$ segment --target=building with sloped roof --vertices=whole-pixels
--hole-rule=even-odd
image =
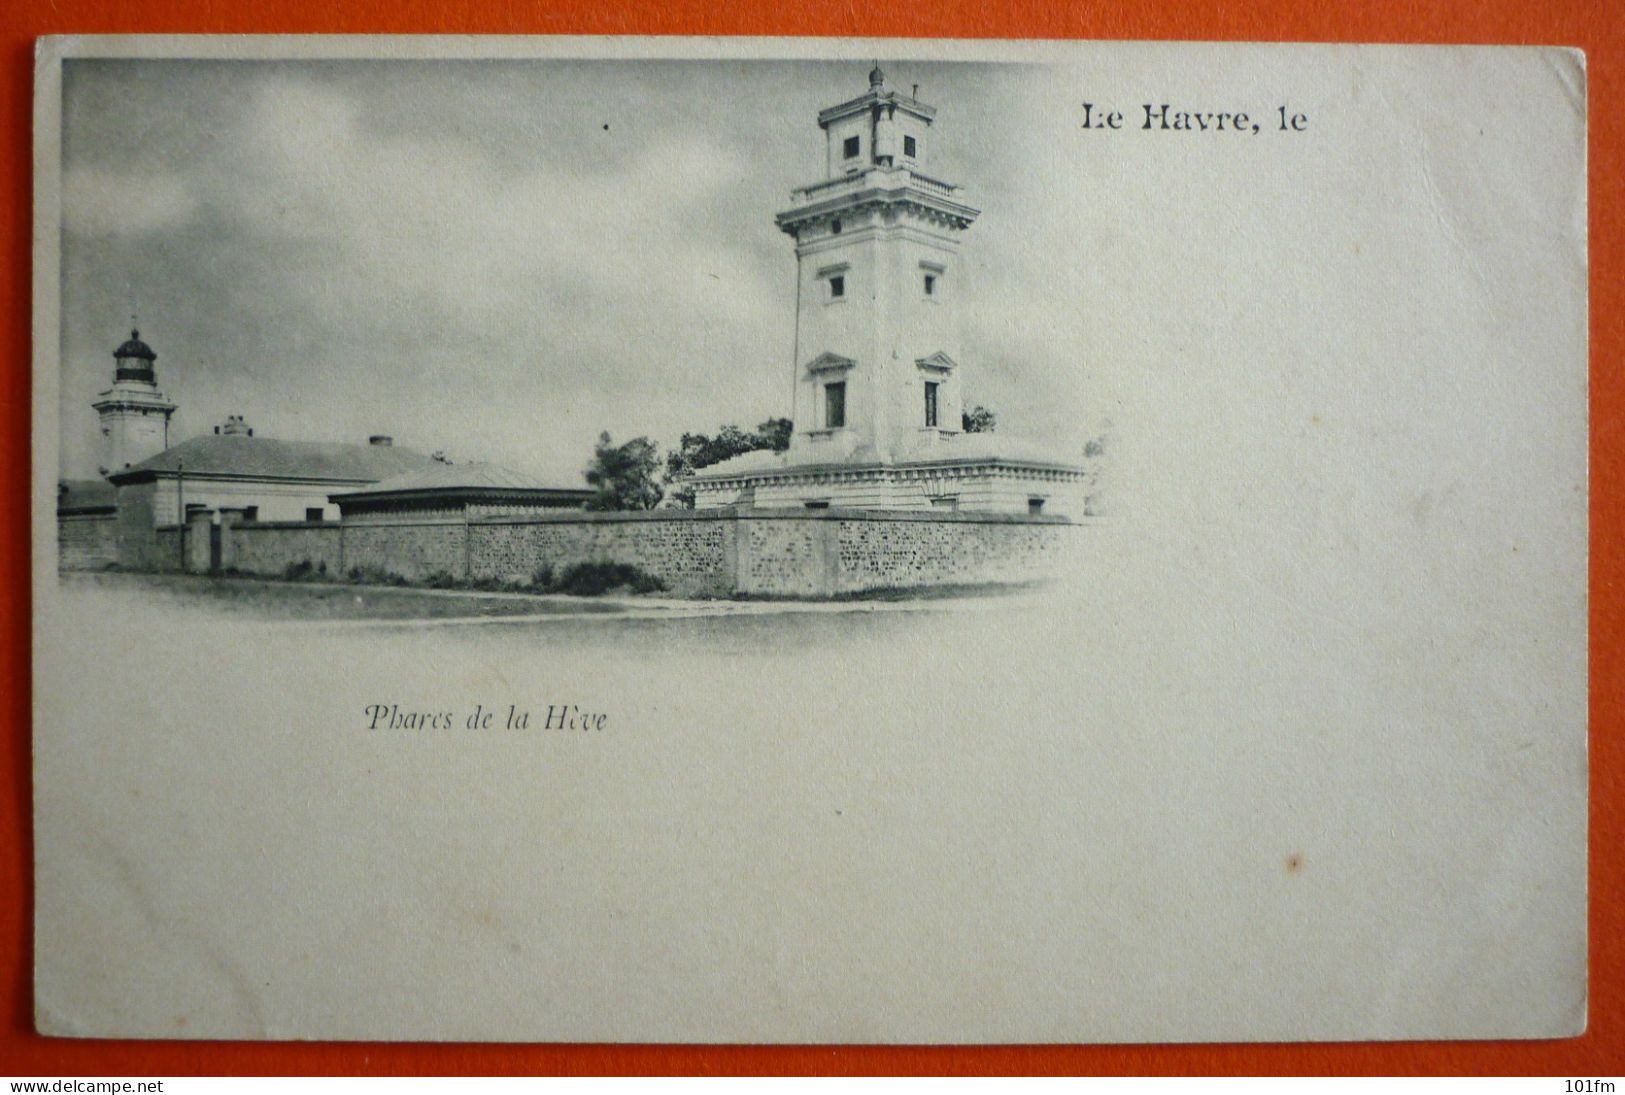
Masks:
[[[475,561],[504,533],[491,522],[522,522],[579,513],[594,492],[584,488],[549,488],[533,478],[492,463],[434,464],[360,488],[331,495],[342,514],[339,566],[346,572],[382,573],[419,581],[443,576],[461,580],[475,576]]]
[[[481,462],[457,464],[433,462],[371,485],[330,495],[329,500],[338,506],[345,521],[398,517],[404,514],[475,515],[515,515],[542,509],[581,508],[595,495],[591,489],[548,487],[537,480],[497,464]]]
[[[102,425],[105,479],[59,481],[57,525],[62,566],[93,569],[113,564],[142,569],[246,569],[252,572],[279,572],[277,552],[291,552],[311,561],[330,559],[336,569],[346,557],[338,523],[399,524],[403,516],[413,528],[461,524],[483,517],[521,516],[541,510],[580,509],[594,493],[586,488],[549,487],[532,478],[489,462],[453,465],[442,458],[395,446],[390,435],[372,435],[363,443],[296,441],[258,436],[242,415],[230,415],[210,433],[169,446],[167,422],[176,405],[157,391],[153,350],[135,333],[115,351],[115,382],[94,404]],[[364,533],[357,542],[362,564],[395,573],[411,570],[411,551],[396,536],[378,540],[376,558],[364,553],[369,541]],[[228,524],[240,534],[224,537]]]
[[[431,456],[394,446],[389,435],[374,435],[362,443],[290,441],[257,436],[241,415],[231,415],[210,434],[169,445],[169,419],[178,406],[157,389],[156,354],[135,329],[114,352],[115,371],[113,387],[100,393],[93,405],[101,426],[103,480],[60,480],[58,516],[103,517],[138,510],[129,523],[156,527],[183,523],[189,510],[230,508],[243,511],[244,519],[268,521],[336,521],[340,512],[327,499],[334,492],[360,487],[436,463]]]
[[[118,492],[120,510],[136,505],[148,511],[151,525],[179,524],[190,509],[241,509],[245,520],[276,521],[336,520],[340,514],[328,495],[367,485],[436,463],[431,456],[394,446],[390,437],[379,435],[364,443],[290,441],[256,436],[240,416],[233,416],[213,434],[194,437],[108,477]]]

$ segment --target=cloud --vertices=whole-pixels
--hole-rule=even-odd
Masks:
[[[265,241],[318,243],[350,277],[339,290],[379,296],[403,294],[420,305],[466,326],[510,323],[547,299],[618,301],[646,310],[642,291],[663,275],[661,299],[673,307],[700,305],[690,273],[701,268],[718,277],[744,260],[716,222],[733,213],[725,197],[743,173],[737,153],[698,136],[677,135],[642,146],[631,166],[585,171],[580,164],[553,162],[541,148],[534,166],[522,172],[503,171],[483,147],[453,134],[382,137],[369,132],[353,106],[340,93],[278,79],[263,89],[239,137],[241,165],[222,200],[230,203],[246,228]],[[334,287],[302,281],[325,295]]]
[[[600,157],[556,153],[540,141],[529,159],[504,158],[469,134],[430,127],[384,129],[352,90],[282,75],[259,80],[189,175],[206,196],[210,223],[193,239],[175,241],[174,257],[153,275],[178,284],[208,271],[212,312],[231,319],[226,329],[210,321],[209,369],[218,388],[231,372],[244,393],[228,410],[255,412],[267,433],[324,437],[380,429],[429,447],[566,471],[573,478],[597,430],[652,434],[669,443],[684,429],[713,429],[725,418],[755,421],[785,411],[778,360],[788,354],[794,279],[789,246],[770,224],[770,209],[740,202],[741,187],[750,185],[741,150],[705,135],[665,128]],[[722,391],[694,380],[716,372],[744,378]],[[256,391],[301,391],[301,404],[253,397]]]
[[[714,350],[718,324],[760,324],[777,318],[764,307],[761,261],[740,239],[738,205],[731,199],[744,170],[737,152],[700,136],[665,135],[640,147],[631,162],[595,170],[549,160],[544,148],[526,171],[504,171],[479,144],[450,135],[379,136],[369,132],[358,112],[335,92],[278,81],[263,93],[241,133],[237,181],[220,197],[261,246],[303,248],[309,261],[285,263],[282,290],[299,297],[302,309],[329,322],[365,323],[381,304],[408,307],[438,324],[433,337],[448,347],[514,341],[532,350],[559,343],[596,357],[637,358],[640,348]]]
[[[766,66],[752,77],[757,115],[783,124],[738,124],[715,111],[738,77],[710,67],[516,65],[512,70],[308,65],[253,69],[145,66],[138,72],[86,67],[74,87],[71,164],[113,173],[124,163],[158,163],[177,176],[188,211],[125,247],[102,243],[66,253],[73,298],[66,349],[88,372],[65,397],[65,414],[80,415],[98,386],[118,320],[139,302],[188,432],[231,412],[249,413],[268,436],[328,438],[391,432],[401,443],[575,476],[599,429],[671,443],[682,433],[788,414],[796,280],[793,244],[771,222],[793,185],[816,177],[822,167],[816,113],[843,89],[820,89],[818,74]],[[993,361],[1076,360],[1054,344],[1056,324],[1035,313],[1014,326],[995,309]],[[1057,271],[994,246],[986,293],[1021,298],[1011,274],[1045,286]],[[1012,388],[1043,391],[1003,367],[983,373],[975,394],[1002,411],[1001,429],[1022,425]],[[942,166],[951,178],[997,177],[979,161]],[[952,143],[980,146],[962,131],[976,115],[961,111]]]
[[[88,236],[139,236],[175,227],[189,220],[198,208],[197,200],[182,178],[153,174],[138,174],[93,167],[67,169],[64,175],[62,195],[63,226],[68,232]]]

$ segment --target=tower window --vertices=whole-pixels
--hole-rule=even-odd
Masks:
[[[846,137],[843,143],[843,158],[850,159],[857,157],[860,152],[860,138],[857,136]]]
[[[903,139],[903,147],[904,155],[908,157],[916,157],[917,153],[917,146],[915,138],[912,136],[905,135]]]
[[[827,429],[845,428],[845,382],[834,382],[825,385],[826,404],[825,425]]]
[[[935,382],[925,382],[924,388],[925,394],[925,425],[929,428],[935,428],[938,424],[938,392],[939,384]]]
[[[1044,506],[1045,499],[1041,497],[1031,496],[1028,500],[1028,513],[1031,515],[1037,515],[1042,514]]]
[[[836,299],[844,297],[844,275],[834,275],[829,278],[830,295],[832,299]]]
[[[934,295],[934,289],[936,281],[936,275],[930,273],[926,273],[923,278],[923,290],[925,295],[929,296]]]
[[[832,234],[840,234],[843,229],[842,221],[838,218],[832,220],[830,230]]]

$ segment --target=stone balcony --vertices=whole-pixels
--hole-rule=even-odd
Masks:
[[[926,191],[946,196],[956,195],[964,189],[960,186],[943,181],[906,167],[891,167],[873,166],[867,169],[836,178],[823,180],[792,190],[791,201],[797,204],[818,201],[875,186],[894,189],[901,185],[912,185]]]

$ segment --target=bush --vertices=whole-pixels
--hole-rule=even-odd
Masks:
[[[308,559],[304,559],[290,564],[284,569],[283,578],[289,581],[302,581],[311,580],[318,577],[326,578],[326,568],[324,562],[319,568]]]
[[[663,590],[667,587],[659,578],[633,565],[618,563],[579,563],[566,568],[554,587],[559,592],[580,596],[597,596],[615,589],[626,588],[635,593],[649,593]]]

